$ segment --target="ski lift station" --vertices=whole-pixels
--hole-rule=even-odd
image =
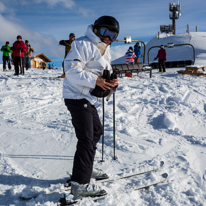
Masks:
[[[118,42],[122,42],[128,44],[135,42],[141,42],[141,55],[140,62],[135,64],[133,71],[132,72],[131,66],[125,66],[125,55],[113,61],[112,60],[113,68],[119,68],[120,72],[121,73],[134,72],[138,72],[137,68],[138,69],[148,71],[149,68],[154,69],[158,68],[158,61],[154,61],[154,57],[155,58],[161,45],[165,45],[164,46],[167,52],[166,68],[174,68],[190,66],[196,64],[202,64],[199,60],[198,55],[204,51],[206,52],[206,44],[205,42],[206,32],[197,32],[197,25],[195,32],[189,32],[189,25],[187,25],[187,29],[185,33],[176,34],[176,21],[181,15],[180,10],[181,12],[181,6],[178,0],[177,4],[173,3],[169,3],[169,17],[172,21],[172,24],[166,25],[160,25],[160,32],[158,32],[158,35],[145,44],[142,40],[132,40],[131,36],[124,37],[124,40],[115,40]],[[122,65],[120,69],[120,64]]]

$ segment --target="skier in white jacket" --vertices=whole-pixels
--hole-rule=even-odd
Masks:
[[[66,105],[72,117],[72,123],[75,129],[77,139],[78,139],[75,156],[74,157],[73,168],[71,180],[71,192],[73,199],[78,199],[87,196],[99,196],[107,194],[96,185],[90,184],[90,178],[101,179],[109,178],[102,170],[94,169],[93,164],[96,149],[96,145],[100,139],[100,138],[103,133],[103,129],[96,109],[94,105],[101,96],[102,92],[107,94],[111,87],[117,87],[118,83],[118,79],[110,80],[110,73],[112,73],[111,63],[110,48],[111,43],[116,39],[119,33],[119,24],[117,20],[110,16],[102,16],[95,21],[93,25],[88,26],[85,36],[77,39],[72,42],[71,49],[64,61],[65,69],[65,78],[63,84],[63,97]],[[109,80],[104,78],[103,73],[109,75]]]

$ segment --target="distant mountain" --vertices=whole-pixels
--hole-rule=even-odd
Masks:
[[[166,45],[169,43],[173,43],[174,45],[181,44],[191,44],[194,46],[195,50],[195,64],[197,65],[201,65],[206,64],[206,32],[192,32],[190,33],[185,33],[174,35],[172,35],[160,34],[160,38],[156,37],[149,41],[146,45],[145,65],[146,64],[148,64],[148,56],[147,58],[148,51],[151,47],[156,46]],[[190,46],[179,46],[177,47],[169,48],[165,48],[167,52],[167,61],[188,60],[193,60],[193,48]],[[160,48],[152,48],[149,52],[149,63],[154,62],[154,58],[155,58],[159,49]],[[123,56],[113,61],[112,60],[112,64],[118,64],[125,63],[125,56]],[[145,53],[144,52],[144,47],[142,47],[141,50],[141,54]],[[141,57],[140,59],[141,63],[143,61]]]

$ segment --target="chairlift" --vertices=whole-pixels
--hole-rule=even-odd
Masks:
[[[173,48],[174,47],[174,43],[168,43],[167,46],[167,48]]]
[[[126,44],[130,44],[132,42],[131,37],[132,36],[125,36],[124,39]]]

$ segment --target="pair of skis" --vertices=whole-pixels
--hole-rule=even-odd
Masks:
[[[105,183],[114,182],[118,180],[126,179],[141,175],[143,175],[149,173],[154,172],[160,169],[164,166],[164,162],[162,160],[159,165],[156,168],[142,172],[137,173],[128,175],[121,177],[114,178],[102,180],[97,181],[100,183]],[[61,198],[61,203],[59,203],[59,206],[71,205],[81,201],[81,199],[77,200],[69,201],[71,202],[66,201],[66,197],[70,194],[67,193],[70,192],[71,187],[69,186],[70,187],[65,187],[57,190],[46,193],[46,195],[50,195],[56,192],[62,193],[66,196],[63,198]],[[161,175],[162,179],[158,181],[141,187],[135,187],[130,189],[130,191],[133,191],[146,189],[152,186],[155,186],[162,183],[166,181],[168,177],[168,175],[169,174],[165,173]],[[30,199],[38,197],[38,194],[34,194],[33,196],[21,196],[19,197],[23,200],[30,200]],[[105,196],[93,197],[92,198],[93,201],[97,201],[99,199],[105,198],[106,196],[106,194],[103,195]],[[120,192],[125,192],[125,190],[121,190],[123,191],[117,191]],[[89,197],[84,197],[87,198]]]
[[[39,77],[43,79],[56,80],[61,80],[61,76],[55,77],[45,77],[41,76],[43,77]]]
[[[150,184],[145,186],[140,187],[136,187],[126,190],[118,190],[118,193],[121,192],[127,192],[138,191],[142,190],[147,189],[152,186],[155,186],[159,184],[163,183],[167,180],[168,176],[168,175],[169,174],[165,173],[161,175],[162,177],[162,179],[160,181],[153,183]],[[74,205],[75,204],[82,200],[83,199],[72,200],[68,201],[66,200],[67,194],[65,194],[65,198],[61,198],[60,201],[60,202],[62,202],[57,205],[59,206]],[[90,198],[94,201],[101,200],[99,199],[104,199],[107,195],[108,194],[103,194],[105,195],[93,197],[89,197]],[[113,193],[111,194],[114,195],[117,193],[117,191]],[[88,197],[86,197],[82,199],[88,198]],[[68,196],[70,195],[69,193]]]
[[[137,173],[131,175],[127,175],[123,177],[121,177],[110,179],[103,180],[97,181],[101,183],[106,183],[113,182],[119,180],[126,179],[137,176],[149,173],[154,172],[160,169],[164,166],[164,162],[162,161],[161,161],[159,166],[154,169],[143,172]],[[65,193],[68,192],[70,189],[70,187],[67,187],[63,192],[64,196],[65,197],[60,199],[60,203],[57,205],[60,206],[73,205],[77,203],[83,199],[73,199],[72,198],[71,194]],[[134,191],[143,190],[148,188],[152,186],[155,186],[162,183],[166,181],[168,177],[168,175],[167,173],[163,173],[162,175],[161,173],[161,180],[158,181],[141,187],[135,187],[128,190],[129,191]],[[99,196],[90,197],[93,201],[97,201],[97,200],[105,198],[107,195],[108,194],[104,194]],[[123,190],[121,191],[117,191],[120,192],[126,192],[127,190]],[[89,197],[87,197],[83,198],[84,199]],[[114,193],[115,195],[115,192]]]
[[[137,176],[149,173],[154,172],[160,169],[164,166],[164,161],[160,161],[159,167],[158,165],[156,168],[142,172],[137,173],[129,175],[124,176],[122,177],[112,178],[101,180],[97,180],[98,183],[104,183],[113,182],[119,180],[126,179]],[[65,186],[67,187],[63,187],[65,188],[61,190],[66,191],[70,190],[70,186]]]

